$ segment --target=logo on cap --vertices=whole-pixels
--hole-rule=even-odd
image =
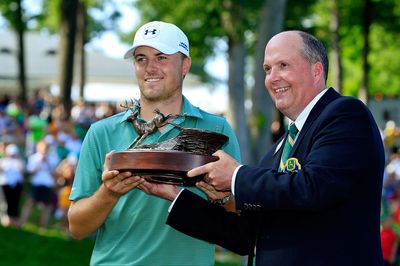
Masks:
[[[179,45],[179,46],[183,48],[187,51],[189,51],[188,47],[184,42],[180,42]]]
[[[143,37],[147,39],[153,38],[157,36],[158,36],[159,32],[160,32],[159,29],[153,26],[149,26],[151,27],[148,27],[144,30],[143,35],[144,35]]]

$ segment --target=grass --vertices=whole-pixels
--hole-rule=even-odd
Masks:
[[[16,230],[16,229],[0,227],[0,265],[14,266],[53,265],[89,265],[89,260],[94,241],[90,240],[76,241],[70,239],[57,230],[42,230],[32,226],[27,226],[22,230]]]
[[[89,262],[94,242],[90,239],[78,241],[73,240],[60,230],[56,229],[41,229],[31,224],[26,224],[22,230],[0,227],[0,266],[47,266],[58,265],[56,266],[71,265],[75,266],[84,265],[89,265]],[[217,253],[217,258],[224,258],[216,262],[215,266],[240,266],[240,257],[229,252]]]

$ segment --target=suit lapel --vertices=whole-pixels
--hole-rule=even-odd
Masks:
[[[279,138],[279,140],[277,140],[275,146],[274,144],[272,148],[274,151],[274,156],[278,154],[278,152],[282,151],[282,149],[284,145],[283,145],[288,135],[288,134],[287,130],[284,135]]]
[[[304,137],[311,126],[317,119],[323,111],[327,106],[330,103],[340,97],[340,94],[336,92],[333,88],[329,88],[328,90],[315,105],[308,116],[304,125],[298,136],[294,146],[293,147],[292,154],[294,153]]]
[[[295,153],[302,140],[311,126],[317,119],[329,103],[330,103],[341,96],[333,88],[329,88],[328,90],[315,105],[311,111],[297,138],[291,154],[292,155]],[[286,132],[271,148],[269,155],[270,156],[262,159],[269,161],[269,165],[272,165],[272,169],[278,169],[279,164],[282,153],[283,152],[284,142],[289,132]],[[273,160],[271,164],[271,155]],[[280,142],[282,144],[279,146]]]
[[[288,132],[286,132],[276,143],[272,148],[273,151],[274,149],[273,157],[273,161],[272,168],[274,169],[278,169],[280,161],[281,156],[283,151],[284,143],[288,135]]]

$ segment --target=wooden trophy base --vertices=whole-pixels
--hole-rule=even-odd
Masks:
[[[186,176],[186,173],[193,168],[218,160],[218,157],[210,155],[205,155],[175,150],[154,150],[139,149],[135,150],[129,150],[112,153],[110,160],[110,169],[122,171],[130,171],[136,174],[144,177],[147,181],[186,186],[194,186],[197,181],[202,180],[203,176],[198,176],[190,178]]]

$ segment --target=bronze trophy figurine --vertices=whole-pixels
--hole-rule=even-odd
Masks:
[[[192,128],[185,128],[169,121],[170,119],[186,115],[174,114],[163,115],[158,109],[154,110],[155,116],[152,120],[140,123],[137,118],[140,111],[140,105],[139,101],[135,100],[130,105],[126,104],[121,106],[130,110],[132,114],[128,119],[133,125],[139,136],[133,140],[126,150],[113,153],[110,160],[110,169],[122,171],[131,171],[136,174],[144,177],[147,181],[187,186],[193,186],[197,181],[202,179],[203,175],[192,178],[186,177],[187,171],[204,164],[218,160],[216,156],[211,155],[223,146],[229,138],[225,135],[211,131]],[[139,145],[149,135],[153,133],[166,124],[170,124],[180,129],[180,133],[174,138],[159,143]]]

